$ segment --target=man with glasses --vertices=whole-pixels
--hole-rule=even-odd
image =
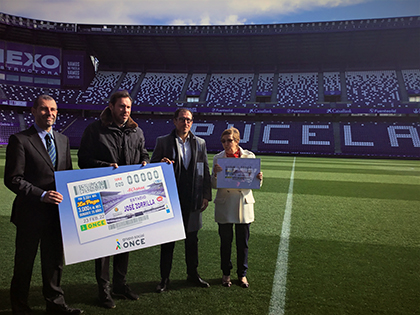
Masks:
[[[157,138],[155,147],[152,155],[151,162],[164,162],[173,164],[176,181],[186,235],[185,244],[185,256],[187,268],[187,280],[191,283],[200,287],[209,287],[209,284],[201,278],[197,271],[198,263],[198,231],[202,226],[202,216],[201,212],[206,209],[211,198],[211,183],[207,157],[207,152],[205,140],[194,135],[190,130],[193,123],[193,115],[191,111],[185,108],[176,109],[173,120],[175,127],[170,134]],[[172,264],[175,241],[161,245],[160,269],[161,277],[161,281],[156,288],[156,292],[160,293],[166,290],[169,283],[169,278]]]

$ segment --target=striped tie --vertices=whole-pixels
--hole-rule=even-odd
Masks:
[[[48,132],[47,135],[45,137],[47,148],[48,153],[51,159],[52,163],[55,168],[56,165],[56,152],[54,142],[52,141],[52,137]]]

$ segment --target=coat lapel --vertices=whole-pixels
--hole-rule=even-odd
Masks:
[[[193,167],[194,173],[195,175],[195,170],[197,165],[198,147],[198,143],[195,138],[195,136],[191,133],[190,132],[190,136],[191,152],[191,159],[190,163],[193,163]]]
[[[31,133],[29,136],[29,140],[35,149],[42,157],[54,172],[54,168],[52,164],[51,159],[46,149],[35,128],[32,125],[31,130],[32,128]]]

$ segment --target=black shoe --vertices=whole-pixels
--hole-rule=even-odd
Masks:
[[[49,314],[82,314],[84,311],[80,309],[72,308],[65,304],[60,305],[56,304],[48,304],[46,308],[46,313]]]
[[[210,287],[209,283],[208,283],[201,278],[198,274],[194,275],[195,276],[188,275],[187,280],[188,281],[200,287],[206,288]]]
[[[132,300],[137,300],[139,299],[139,295],[135,293],[131,290],[127,284],[126,284],[122,287],[116,288],[114,287],[113,291],[113,295],[119,298],[127,299]]]
[[[116,306],[111,296],[111,291],[109,286],[104,286],[106,287],[100,287],[99,290],[99,302],[101,306],[108,309],[112,309],[116,307]]]
[[[170,281],[169,278],[162,278],[160,283],[157,285],[156,290],[157,293],[162,293],[160,292],[166,291]]]

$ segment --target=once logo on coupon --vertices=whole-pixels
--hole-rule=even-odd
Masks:
[[[116,239],[117,247],[116,245],[116,250],[121,249],[121,245],[118,239]]]
[[[106,221],[107,220],[98,220],[100,221],[93,222],[86,224],[80,226],[81,230],[82,231],[86,231],[94,228],[103,226],[107,224]]]

